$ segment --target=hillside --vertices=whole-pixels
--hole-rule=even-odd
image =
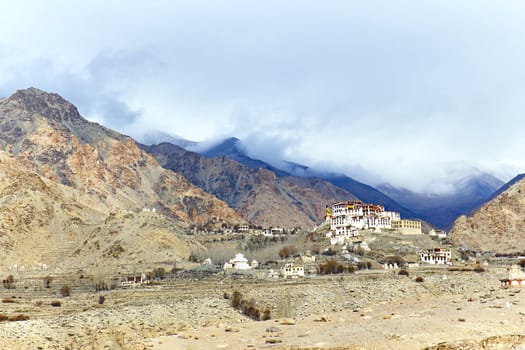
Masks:
[[[298,227],[309,228],[323,220],[324,210],[326,205],[336,201],[354,199],[353,195],[329,183],[318,178],[302,178],[290,176],[279,176],[267,169],[253,169],[241,163],[224,156],[208,158],[169,143],[163,143],[158,145],[142,147],[154,156],[161,165],[182,174],[195,185],[223,200],[242,214],[244,218],[256,224],[264,226],[278,225],[288,228]]]
[[[128,265],[172,262],[188,257],[193,249],[203,249],[185,236],[189,225],[216,226],[226,223],[230,225],[245,222],[239,214],[215,197],[192,185],[181,175],[163,168],[148,154],[140,149],[132,139],[84,119],[74,106],[57,95],[32,88],[18,91],[9,98],[0,99],[0,242],[3,254],[0,264],[4,267],[15,266],[32,269],[42,265],[59,269],[91,266]]]
[[[324,181],[342,189],[350,194],[351,198],[357,198],[362,201],[368,203],[374,203],[383,205],[387,210],[400,212],[402,218],[418,218],[419,216],[412,210],[402,205],[379,190],[358,181],[343,174],[338,174],[319,172],[311,169],[307,166],[287,161],[283,161],[278,167],[269,164],[261,160],[254,159],[247,155],[241,141],[236,138],[230,138],[201,153],[207,157],[219,157],[223,156],[235,160],[252,169],[264,169],[272,171],[279,177],[289,177],[309,179],[315,178],[324,180]]]
[[[471,215],[459,217],[455,222],[453,228],[450,233],[451,238],[455,244],[473,249],[503,253],[508,253],[521,252],[525,251],[525,222],[523,218],[525,217],[525,181],[522,176],[518,176],[508,184],[502,187],[504,190],[491,200],[484,204]]]
[[[33,88],[19,90],[9,98],[0,100],[0,143],[3,149],[15,156],[26,167],[49,179],[74,188],[89,195],[91,201],[106,209],[123,209],[136,210],[145,207],[155,207],[163,213],[186,224],[208,225],[221,220],[231,224],[243,221],[240,216],[223,202],[192,185],[181,175],[164,169],[148,154],[140,149],[133,139],[88,121],[81,117],[76,108],[58,95],[44,92]]]
[[[53,269],[66,269],[116,265],[124,266],[136,264],[173,261],[187,258],[193,249],[199,248],[184,235],[184,226],[167,217],[149,212],[108,212],[99,206],[92,206],[90,196],[69,187],[55,182],[26,169],[18,160],[4,151],[0,151],[0,246],[3,252],[0,266],[4,271],[8,269],[38,270],[46,266]]]

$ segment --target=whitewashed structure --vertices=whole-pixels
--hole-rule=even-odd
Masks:
[[[359,201],[346,201],[333,204],[331,210],[327,207],[326,212],[326,220],[329,220],[331,225],[331,230],[337,234],[342,234],[352,228],[362,229],[377,228],[392,228],[392,221],[400,220],[400,214],[396,212],[385,211],[383,206],[372,204],[365,204]]]
[[[316,260],[316,258],[314,254],[313,256],[309,250],[307,250],[305,254],[301,256],[301,259],[303,263],[314,263]]]
[[[281,268],[281,275],[286,278],[290,278],[303,277],[305,276],[304,270],[304,266],[295,265],[290,263],[287,264]]]
[[[282,227],[271,227],[270,229],[270,233],[273,235],[280,235],[284,234],[284,228]]]
[[[330,239],[330,244],[333,245],[338,245],[336,244],[342,245],[351,240],[355,237],[359,236],[358,230],[354,227],[350,225],[345,227],[339,227],[334,231],[329,231],[325,236]]]
[[[517,265],[512,265],[507,271],[507,277],[503,279],[500,280],[501,284],[502,287],[517,286],[525,286],[525,274],[521,268]]]
[[[443,239],[448,237],[448,233],[446,231],[442,230],[435,229],[431,229],[429,232],[429,236],[441,238]]]
[[[244,256],[243,254],[239,252],[235,256],[235,257],[226,262],[223,267],[224,270],[230,269],[241,270],[248,270],[252,268],[248,263],[248,261]]]
[[[245,224],[240,224],[242,225],[238,225],[236,229],[237,232],[245,233],[249,232],[249,226]]]
[[[420,254],[420,262],[423,263],[437,265],[451,265],[451,253],[450,249],[438,248],[433,248],[435,249],[430,249],[426,252]]]
[[[366,251],[371,251],[366,241],[356,241],[352,242],[352,250],[355,251],[361,250]]]
[[[401,233],[406,235],[417,234],[422,234],[422,226],[420,221],[404,219],[400,220],[396,220],[392,222],[392,228],[395,229]]]

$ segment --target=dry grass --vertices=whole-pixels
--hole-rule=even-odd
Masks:
[[[65,285],[61,287],[60,291],[60,295],[63,297],[69,297],[71,292],[71,290],[69,286]]]
[[[266,308],[261,311],[260,307],[257,306],[254,298],[249,299],[244,299],[242,293],[238,291],[234,291],[232,295],[231,302],[232,307],[238,309],[245,315],[257,321],[262,320],[269,320],[271,317],[271,313],[270,309]]]

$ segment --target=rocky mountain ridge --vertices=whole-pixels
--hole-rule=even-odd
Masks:
[[[479,173],[474,175],[463,178],[454,185],[454,189],[453,193],[439,194],[416,193],[405,189],[400,189],[386,184],[378,187],[380,191],[386,194],[398,202],[414,211],[417,216],[441,229],[449,230],[457,218],[462,215],[469,215],[481,205],[490,200],[492,195],[503,185],[503,182],[493,176],[483,173]]]
[[[190,224],[213,227],[225,224],[232,225],[246,221],[225,203],[191,184],[183,176],[161,167],[154,158],[139,148],[133,139],[84,119],[73,105],[58,96],[32,88],[18,91],[8,98],[0,98],[0,213],[0,245],[4,253],[1,265],[5,268],[33,268],[44,265],[53,268],[79,268],[101,266],[171,262],[187,258],[193,249],[203,249],[185,235]]]
[[[457,245],[465,247],[472,250],[478,250],[489,251],[499,253],[512,253],[525,252],[525,205],[525,179],[521,174],[505,185],[494,198],[480,206],[471,216],[460,216],[455,222],[450,234],[452,241]]]
[[[32,88],[18,91],[9,98],[0,100],[0,139],[3,149],[17,157],[26,168],[31,169],[45,177],[89,194],[105,208],[136,209],[144,207],[155,207],[163,213],[187,224],[205,225],[220,220],[231,223],[240,222],[244,220],[223,202],[194,186],[182,176],[162,168],[153,157],[140,149],[133,139],[82,118],[74,106],[57,95]]]
[[[267,227],[275,225],[288,228],[301,227],[307,229],[317,224],[323,220],[325,206],[335,201],[355,199],[353,195],[329,183],[317,178],[302,178],[290,176],[279,176],[270,170],[262,168],[253,169],[241,163],[224,156],[208,158],[194,152],[187,151],[180,147],[169,143],[142,147],[154,156],[161,165],[182,174],[195,185],[223,200],[242,214],[244,218],[253,223]]]
[[[371,186],[365,184],[355,180],[343,174],[327,173],[318,172],[300,164],[285,161],[279,166],[272,165],[262,160],[252,158],[247,154],[240,139],[233,137],[225,140],[204,151],[200,152],[204,157],[226,157],[234,160],[254,170],[261,169],[265,169],[275,173],[278,177],[301,178],[307,181],[310,179],[317,179],[317,181],[323,181],[339,188],[348,193],[350,198],[357,198],[366,203],[374,203],[383,205],[388,210],[400,212],[403,218],[417,218],[418,216],[415,212],[401,205],[391,198]]]

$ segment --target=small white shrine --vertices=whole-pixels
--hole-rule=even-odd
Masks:
[[[239,252],[235,256],[235,257],[226,262],[223,267],[224,270],[229,269],[243,270],[247,270],[252,268],[243,254]]]

